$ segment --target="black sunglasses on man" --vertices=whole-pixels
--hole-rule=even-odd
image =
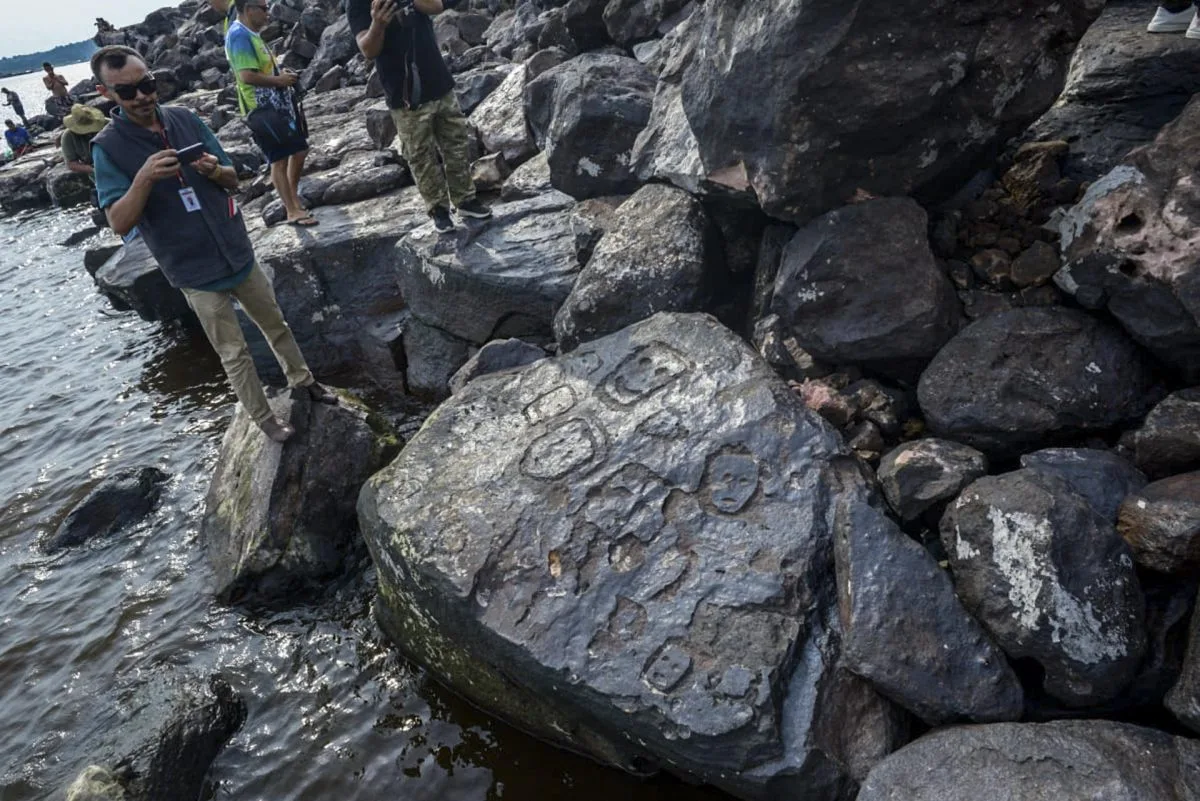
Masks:
[[[139,91],[145,96],[149,96],[155,93],[157,89],[157,81],[153,75],[146,75],[138,84],[121,84],[113,85],[109,87],[121,100],[129,101],[134,99]]]

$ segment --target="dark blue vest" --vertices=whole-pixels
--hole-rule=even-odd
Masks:
[[[240,210],[231,218],[229,199],[225,189],[197,172],[189,165],[182,165],[181,169],[188,186],[194,189],[200,202],[200,211],[188,213],[179,194],[182,184],[174,177],[155,183],[137,226],[152,255],[171,284],[176,287],[194,288],[231,277],[253,263],[254,255]],[[115,114],[109,123],[93,140],[93,147],[101,147],[112,163],[131,180],[152,154],[166,147],[160,135]],[[161,120],[171,147],[177,150],[202,140],[202,124],[190,109],[160,105]]]

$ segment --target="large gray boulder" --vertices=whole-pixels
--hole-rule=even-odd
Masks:
[[[875,767],[863,786],[857,801],[977,801],[981,799],[1010,799],[1024,801],[1192,801],[1200,796],[1200,743],[1148,728],[1108,721],[1058,721],[1047,723],[1007,723],[942,729],[918,740]]]
[[[469,120],[479,133],[482,143],[487,153],[501,153],[508,165],[517,166],[538,151],[527,126],[524,102],[524,93],[528,75],[526,67],[522,64],[510,70],[498,87],[488,95],[471,113]]]
[[[990,453],[1010,454],[1050,438],[1109,428],[1144,413],[1153,400],[1151,376],[1137,347],[1117,328],[1083,312],[1062,308],[1030,308],[1002,311],[980,319],[963,330],[940,351],[922,374],[918,389],[918,400],[931,430],[939,436],[960,441]]]
[[[584,342],[612,332],[662,311],[703,311],[721,263],[716,231],[700,203],[682,190],[660,185],[649,185],[639,190],[616,210],[615,215],[554,319],[555,336],[561,347],[569,350]]]
[[[283,445],[268,440],[240,406],[222,442],[221,457],[207,494],[200,535],[215,576],[217,597],[224,602],[282,603],[317,589],[343,571],[360,548],[354,505],[359,488],[381,464],[390,437],[385,425],[369,417],[367,410],[346,398],[337,407],[312,402],[305,390],[295,390],[271,402],[276,417],[290,423],[297,432]]]
[[[941,539],[949,559],[959,597],[1011,658],[1033,660],[1044,670],[1044,690],[1068,706],[1092,706],[1113,698],[1133,679],[1145,650],[1144,603],[1130,551],[1109,521],[1102,518],[1058,476],[1024,468],[1006,475],[978,479],[948,508],[940,527]]]
[[[526,116],[538,147],[546,153],[554,187],[578,199],[633,192],[638,182],[632,163],[632,151],[636,138],[648,120],[656,82],[652,72],[634,59],[610,54],[586,53],[547,71],[528,84],[525,91]]]
[[[1193,171],[1189,159],[1200,143],[1200,99],[1195,99],[1149,144],[1134,150],[1124,161],[1090,186],[1081,201],[1068,212],[1060,225],[1065,265],[1054,280],[1086,308],[1107,309],[1135,340],[1194,382],[1200,381],[1200,263],[1195,256],[1195,229],[1181,222],[1200,216],[1200,200],[1192,189]]]
[[[1133,435],[1134,460],[1139,468],[1151,476],[1158,478],[1200,468],[1200,386],[1171,393],[1151,410],[1140,427]]]
[[[1110,0],[1097,20],[1089,28],[1072,55],[1063,90],[1055,104],[1031,126],[1025,136],[1042,140],[1068,140],[1071,147],[1065,158],[1065,173],[1074,179],[1093,181],[1117,165],[1132,148],[1152,140],[1162,127],[1176,117],[1195,92],[1200,92],[1200,47],[1183,36],[1145,34],[1151,11],[1139,0]]]
[[[803,405],[742,340],[706,315],[663,314],[519,371],[477,378],[434,412],[396,460],[367,483],[359,498],[360,522],[379,572],[377,616],[383,629],[405,652],[470,701],[551,742],[629,770],[666,770],[724,788],[740,798],[849,799],[864,771],[905,737],[903,717],[864,682],[838,669],[840,638],[832,549],[834,532],[851,523],[841,503],[859,503],[866,492],[861,478],[834,470],[843,450],[835,433]]]
[[[398,244],[395,251],[401,292],[413,315],[425,323],[477,346],[493,339],[513,336],[545,341],[551,339],[554,314],[570,292],[580,268],[569,213],[575,202],[563,193],[553,192],[534,198],[495,206],[493,219],[449,235],[438,235],[431,225],[422,226]]]
[[[769,215],[800,222],[846,203],[860,188],[877,195],[938,195],[954,190],[992,155],[997,146],[1021,131],[1052,103],[1060,90],[1072,47],[1103,8],[1102,0],[1075,0],[1031,6],[1023,0],[867,0],[855,3],[777,3],[772,0],[714,0],[699,8],[698,51],[684,77],[682,97],[707,173],[737,173]]]
[[[879,509],[850,495],[841,499],[848,525],[838,526],[835,548],[840,603],[844,633],[843,666],[871,682],[878,690],[932,725],[965,719],[982,722],[1019,719],[1024,709],[1023,690],[1007,659],[958,599],[950,578],[922,545],[907,536]]]
[[[609,36],[620,45],[627,46],[639,41],[650,38],[667,18],[684,8],[690,0],[609,0],[603,11],[603,20]]]
[[[864,366],[895,378],[915,379],[926,364],[957,331],[962,311],[952,284],[938,266],[927,241],[927,215],[914,201],[904,198],[886,198],[844,207],[817,219],[798,231],[785,249],[776,277],[772,309],[794,334],[799,345],[819,360]]]

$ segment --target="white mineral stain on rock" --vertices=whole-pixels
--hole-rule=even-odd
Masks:
[[[1008,599],[1016,607],[1013,616],[1025,629],[1037,630],[1043,615],[1052,630],[1052,641],[1060,644],[1068,657],[1084,664],[1095,664],[1106,659],[1119,659],[1127,653],[1127,644],[1119,631],[1106,631],[1090,602],[1082,601],[1064,589],[1058,578],[1056,566],[1045,556],[1053,534],[1049,520],[1021,512],[1006,513],[992,505],[987,514],[992,526],[993,561],[1009,583]],[[1043,589],[1049,586],[1049,593],[1044,604],[1039,602]]]
[[[592,177],[597,177],[602,171],[602,167],[588,157],[580,158],[578,166],[578,172],[587,174]]]

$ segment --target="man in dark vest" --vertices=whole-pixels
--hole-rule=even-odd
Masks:
[[[274,416],[269,406],[233,308],[234,298],[262,331],[292,386],[306,387],[313,400],[336,405],[337,398],[313,378],[276,301],[271,282],[257,264],[239,208],[226,190],[237,188],[238,180],[232,163],[209,128],[189,108],[158,105],[155,81],[138,52],[121,45],[98,49],[90,61],[101,94],[118,104],[111,121],[91,142],[100,205],[116,233],[123,236],[136,226],[169,282],[183,292],[219,357],[237,397],[253,420],[273,441],[284,442],[295,431]]]

